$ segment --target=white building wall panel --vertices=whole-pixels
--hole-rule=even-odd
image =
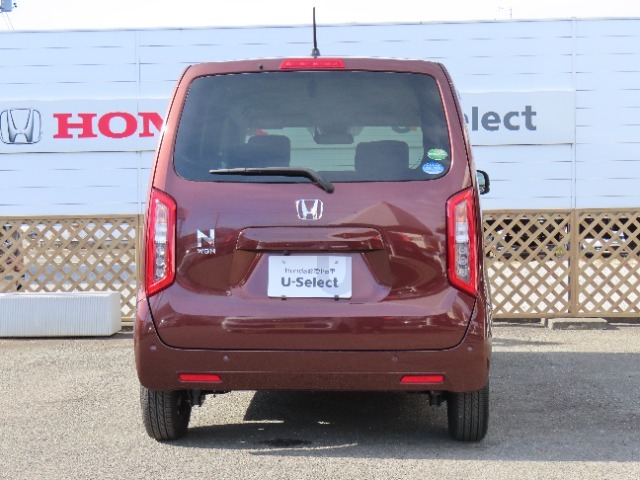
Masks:
[[[579,162],[600,162],[604,160],[613,160],[632,161],[636,162],[640,161],[638,149],[638,145],[634,143],[607,143],[598,144],[596,148],[590,144],[580,144],[576,145],[576,156]]]
[[[639,68],[635,65],[628,65],[627,62],[620,62],[618,68],[623,69],[627,69],[627,71],[591,72],[579,72],[576,77],[576,88],[582,91],[589,90],[601,92],[612,91],[620,91],[637,89],[640,84],[640,70],[632,71]]]
[[[148,98],[158,98],[167,99],[171,96],[177,80],[153,81],[146,81],[140,84],[139,89],[138,89],[141,96]]]
[[[577,72],[614,72],[618,71],[622,68],[632,68],[640,62],[640,54],[636,53],[588,53],[584,54],[577,54],[575,58],[575,67]]]
[[[544,56],[538,55],[516,56],[512,56],[500,64],[500,72],[503,74],[516,74],[523,75],[534,74],[538,75],[549,74],[562,74],[571,73],[571,53],[550,52]],[[447,69],[459,75],[473,75],[477,76],[486,75],[496,75],[491,72],[485,72],[487,65],[487,58],[481,56],[477,57],[456,57],[441,59],[446,62]]]
[[[618,180],[635,180],[640,183],[640,179],[633,173],[640,171],[640,160],[608,160],[606,154],[601,159],[593,161],[581,161],[576,163],[576,178],[580,179],[582,184],[586,180],[590,181],[594,180],[601,181],[606,174],[606,178]],[[636,188],[629,192],[623,190],[617,193],[623,194],[636,193],[640,193],[640,189]],[[613,186],[614,187],[620,183],[616,182]]]
[[[458,89],[462,92],[474,92],[495,91],[499,92],[522,91],[530,90],[535,91],[547,91],[570,90],[572,87],[572,73],[538,74],[491,74],[459,75],[452,71],[452,76]],[[508,58],[503,60],[508,63]]]
[[[137,32],[132,30],[95,30],[93,31],[75,31],[71,32],[57,31],[45,31],[27,32],[11,31],[2,33],[3,37],[2,48],[18,48],[27,51],[34,49],[50,49],[65,48],[74,49],[87,47],[98,48],[117,46],[129,48],[134,44]]]
[[[579,34],[576,44],[576,55],[582,55],[605,54],[640,54],[640,45],[637,41],[637,34],[631,35],[620,35],[616,32],[614,24],[611,24],[612,30],[600,32],[602,34],[592,34],[588,36]]]
[[[3,190],[3,196],[0,202],[0,211],[3,217],[15,216],[19,217],[28,216],[87,215],[126,215],[139,212],[140,206],[137,196],[135,183],[129,186],[93,188],[88,187],[64,188],[55,187],[45,188],[11,188]]]
[[[576,111],[576,125],[579,127],[587,127],[596,125],[605,118],[610,125],[621,126],[636,126],[640,125],[640,107],[596,107],[587,109],[583,108]]]
[[[636,143],[633,136],[638,134],[639,129],[637,125],[615,125],[615,119],[610,118],[612,124],[602,125],[597,125],[580,126],[576,128],[577,132],[576,139],[579,144],[591,144],[596,145],[600,143],[627,143],[625,142]]]
[[[620,18],[616,19],[585,19],[578,21],[576,29],[578,36],[586,38],[600,36],[605,36],[636,37],[638,34],[638,19],[630,18]]]
[[[0,84],[1,97],[0,102],[21,101],[27,106],[34,99],[49,101],[57,100],[100,99],[108,100],[114,98],[136,98],[141,91],[138,81],[122,80],[115,82],[105,82],[97,78],[92,83],[75,83],[71,81],[64,83],[37,84],[33,83],[11,84]],[[164,98],[170,95],[171,89],[167,89]],[[0,108],[5,108],[1,103]]]
[[[7,188],[47,188],[53,185],[64,188],[86,187],[91,188],[98,188],[118,186],[135,186],[135,175],[138,170],[134,167],[118,169],[94,168],[59,170],[50,170],[44,176],[42,170],[3,171],[0,180],[0,187]]]
[[[126,45],[112,46],[96,47],[82,46],[58,48],[35,48],[29,49],[29,55],[25,56],[24,48],[0,48],[2,56],[2,67],[16,67],[28,65],[35,66],[41,66],[52,65],[59,66],[87,65],[136,64],[135,50]]]
[[[166,63],[161,63],[159,64],[141,64],[139,68],[140,80],[142,82],[146,85],[147,82],[151,82],[155,83],[164,81],[168,81],[173,86],[180,75],[191,63],[170,64]]]
[[[71,65],[61,66],[55,64],[51,65],[36,65],[20,66],[3,69],[0,75],[4,84],[21,84],[38,85],[44,87],[50,84],[66,83],[79,84],[86,83],[93,84],[129,81],[134,83],[137,79],[137,68],[136,64],[98,65]]]
[[[575,28],[576,36],[576,130],[575,207],[580,208],[632,207],[640,205],[640,192],[637,188],[640,179],[640,20],[624,20],[578,21]]]
[[[599,20],[510,21],[466,23],[400,24],[321,26],[317,33],[322,54],[432,59],[447,64],[467,109],[482,95],[489,99],[488,110],[495,95],[496,113],[505,98],[516,98],[513,108],[521,114],[526,105],[534,107],[544,92],[572,101],[557,102],[558,116],[568,131],[545,143],[541,132],[547,124],[542,111],[534,118],[537,137],[510,136],[505,133],[470,132],[478,166],[490,171],[493,192],[483,198],[483,207],[494,209],[513,208],[632,207],[640,204],[640,196],[634,187],[640,180],[640,19],[607,19]],[[284,27],[52,32],[0,32],[0,112],[12,108],[31,108],[39,102],[58,102],[76,114],[98,108],[100,114],[123,110],[134,115],[146,110],[163,115],[176,80],[187,65],[197,62],[266,57],[307,56],[311,48],[311,33],[308,26]],[[153,130],[153,138],[101,139],[99,143],[70,140],[65,147],[49,142],[46,147],[19,148],[0,144],[0,216],[111,213],[136,213],[142,211],[158,132]]]
[[[491,192],[482,198],[482,206],[486,209],[531,209],[532,203],[538,208],[571,208],[572,200],[572,150],[570,145],[521,145],[517,146],[477,146],[473,149],[477,168],[490,172],[491,182]]]
[[[605,84],[602,91],[576,91],[576,106],[578,113],[581,109],[600,108],[613,108],[620,107],[624,108],[631,107],[640,107],[640,89],[622,90],[616,91],[608,90]]]
[[[0,211],[2,216],[84,214],[125,214],[138,212],[140,208],[137,192],[140,163],[139,155],[134,152],[120,152],[116,155],[112,152],[69,152],[65,153],[30,153],[0,155]]]

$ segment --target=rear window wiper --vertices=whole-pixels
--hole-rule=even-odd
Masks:
[[[219,169],[210,170],[209,174],[261,176],[260,175],[276,176],[299,177],[305,177],[311,180],[323,189],[328,193],[333,193],[334,189],[334,185],[320,174],[314,170],[308,168],[294,167],[266,167],[262,168],[241,168]]]

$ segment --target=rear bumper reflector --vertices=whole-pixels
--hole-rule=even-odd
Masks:
[[[437,375],[406,375],[402,377],[401,382],[403,384],[438,384],[444,382],[444,375],[435,374]]]
[[[179,379],[181,382],[204,383],[221,383],[221,378],[219,375],[213,374],[185,373],[179,374]]]

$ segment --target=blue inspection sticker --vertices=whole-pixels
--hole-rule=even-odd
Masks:
[[[422,170],[426,173],[432,175],[438,175],[444,172],[445,168],[442,164],[435,162],[428,162],[422,165]]]

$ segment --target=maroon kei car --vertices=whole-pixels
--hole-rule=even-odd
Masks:
[[[201,405],[206,395],[241,390],[421,391],[432,404],[447,403],[449,432],[455,440],[481,441],[488,427],[491,338],[491,307],[483,260],[479,193],[488,190],[488,175],[475,171],[463,116],[452,81],[442,64],[405,59],[311,58],[206,63],[187,68],[176,86],[152,170],[144,240],[144,276],[137,304],[135,352],[144,424],[149,435],[159,440],[176,439],[186,433],[193,405]]]

